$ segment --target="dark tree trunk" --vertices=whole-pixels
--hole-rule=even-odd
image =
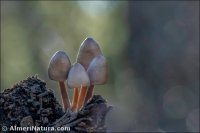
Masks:
[[[130,37],[128,41],[127,52],[126,50],[129,65],[133,68],[137,78],[144,80],[148,87],[143,89],[141,84],[139,89],[143,95],[146,104],[151,103],[154,109],[144,108],[148,111],[142,111],[139,115],[147,117],[137,123],[137,125],[143,125],[143,127],[136,126],[137,130],[142,130],[142,128],[153,129],[161,128],[170,131],[183,131],[187,130],[185,124],[186,112],[182,117],[176,118],[169,118],[164,108],[165,104],[166,92],[167,92],[177,86],[180,86],[180,92],[187,92],[183,94],[179,93],[178,97],[190,97],[190,101],[189,103],[185,102],[184,104],[189,112],[193,109],[198,107],[198,99],[199,95],[198,84],[198,66],[199,59],[198,55],[199,51],[198,40],[199,30],[198,21],[198,7],[195,2],[190,2],[170,1],[172,2],[160,1],[148,2],[130,1],[128,8],[128,28],[130,32]],[[171,103],[167,103],[166,109],[172,110],[178,110],[170,107]],[[195,105],[188,105],[193,102]],[[174,102],[178,108],[178,103]],[[183,98],[182,101],[187,100]],[[149,117],[153,115],[154,117]],[[140,119],[140,116],[137,118]]]

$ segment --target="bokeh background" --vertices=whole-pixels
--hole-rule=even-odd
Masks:
[[[109,67],[109,79],[107,84],[102,86],[95,86],[95,94],[101,94],[114,108],[108,115],[106,123],[109,132],[115,131],[132,132],[144,131],[163,132],[175,131],[184,132],[195,132],[199,131],[199,1],[131,1],[73,1],[37,1],[27,2],[1,1],[1,91],[10,87],[17,82],[24,79],[29,76],[38,74],[40,78],[46,81],[49,88],[53,89],[61,104],[57,83],[48,79],[47,74],[47,69],[50,57],[58,50],[65,50],[73,63],[75,60],[78,49],[82,41],[89,36],[94,38],[99,44],[103,53],[107,59]],[[73,90],[69,90],[70,97]]]

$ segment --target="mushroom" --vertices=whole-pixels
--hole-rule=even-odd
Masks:
[[[59,86],[61,94],[62,101],[63,103],[63,107],[65,111],[69,108],[70,108],[70,100],[69,100],[65,85],[65,83],[64,83],[67,78],[68,73],[70,69],[71,65],[69,58],[65,52],[63,51],[58,51],[51,57],[50,62],[48,68],[48,75],[51,80],[57,81],[59,82]]]
[[[86,70],[87,70],[90,63],[95,56],[100,55],[102,54],[101,50],[98,44],[93,38],[89,37],[85,39],[82,43],[79,49],[79,51],[77,57],[76,62],[80,63],[85,69]],[[83,99],[85,99],[85,97],[81,97],[81,96],[85,96],[84,94],[80,94],[85,91],[81,91],[78,98]],[[75,93],[79,93],[79,90],[81,89],[76,89]],[[79,102],[79,101],[82,102],[81,100],[78,100],[78,104],[81,106]],[[73,98],[75,97],[72,98],[74,99],[77,97]]]
[[[94,85],[102,85],[106,83],[107,79],[108,71],[106,59],[103,55],[99,55],[95,57],[91,62],[89,66],[87,71],[90,81],[90,87],[88,89],[86,97],[84,102],[86,102],[92,97],[94,89]]]
[[[79,51],[77,57],[76,62],[80,63],[85,69],[86,71],[90,63],[94,57],[100,54],[102,54],[101,50],[98,44],[93,38],[89,37],[85,39],[82,43],[79,49]]]
[[[78,109],[83,105],[85,96],[86,96],[87,89],[90,84],[90,81],[86,71],[83,66],[79,63],[74,63],[71,68],[69,72],[68,79],[67,83],[70,88],[74,88],[73,100],[71,108],[72,111],[76,111],[76,109]],[[81,88],[80,95],[78,93],[78,89]]]

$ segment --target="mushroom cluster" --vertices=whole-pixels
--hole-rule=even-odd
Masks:
[[[64,51],[57,51],[52,57],[49,64],[48,71],[48,75],[51,80],[53,80],[58,81],[62,99],[64,111],[70,110],[75,112],[77,111],[92,97],[94,89],[94,85],[102,85],[106,83],[107,79],[107,75],[108,73],[106,59],[103,55],[100,48],[98,44],[94,39],[89,37],[84,40],[81,45],[77,56],[76,61],[72,66],[70,60],[70,59]],[[65,85],[65,80],[67,80],[67,86],[72,89],[73,89],[73,92],[72,105],[69,99],[67,91],[67,87]]]

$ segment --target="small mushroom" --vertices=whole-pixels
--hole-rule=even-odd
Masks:
[[[59,86],[61,94],[62,102],[63,102],[63,106],[65,111],[69,108],[70,108],[70,103],[66,89],[65,84],[66,83],[64,83],[67,78],[68,73],[70,69],[71,65],[69,58],[65,52],[63,51],[57,51],[52,57],[50,60],[49,66],[48,69],[48,75],[51,80],[57,81],[59,82]]]
[[[93,38],[89,37],[85,39],[82,43],[79,49],[79,51],[77,55],[76,62],[81,64],[85,69],[86,71],[88,67],[90,62],[91,62],[94,57],[100,54],[102,54],[100,48],[98,44]],[[75,88],[74,91],[73,100],[74,102],[72,103],[76,103],[76,101],[82,101],[77,99],[77,98],[84,99],[86,98],[80,96],[84,96],[84,94],[80,94],[85,91],[78,92],[82,89]],[[81,104],[77,103],[77,104],[81,106]],[[76,96],[79,95],[79,97]]]
[[[91,62],[89,66],[87,71],[90,81],[90,87],[88,89],[87,94],[85,100],[85,102],[92,97],[94,89],[94,85],[102,85],[106,83],[107,79],[108,71],[106,59],[103,55],[99,55],[95,57]]]
[[[80,63],[85,69],[86,71],[90,63],[94,57],[100,54],[102,54],[101,50],[98,44],[93,38],[89,37],[85,39],[82,43],[79,49],[79,51],[77,57],[76,62]]]
[[[74,63],[71,68],[69,72],[68,79],[67,83],[70,88],[74,88],[73,100],[71,108],[72,111],[76,111],[76,109],[78,109],[83,105],[87,90],[88,86],[90,85],[90,81],[86,71],[83,66],[79,63]],[[79,94],[78,91],[79,93],[79,88],[81,88],[80,92],[80,96]]]

